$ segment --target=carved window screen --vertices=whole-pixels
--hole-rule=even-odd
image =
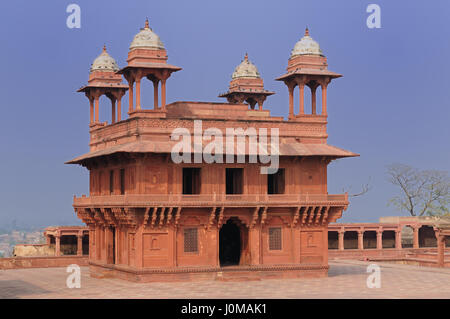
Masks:
[[[269,228],[269,250],[281,250],[282,248],[282,232],[281,227],[275,227],[273,228]]]
[[[185,229],[184,230],[184,252],[193,253],[198,252],[198,239],[197,228],[187,228]]]

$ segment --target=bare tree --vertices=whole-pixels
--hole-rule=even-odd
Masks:
[[[369,176],[368,182],[364,184],[361,186],[361,190],[357,193],[350,193],[351,187],[350,185],[347,189],[345,188],[343,188],[343,192],[345,192],[349,193],[348,197],[356,197],[361,196],[365,194],[372,188],[370,184],[370,180],[371,178]]]
[[[394,196],[389,202],[402,211],[407,211],[412,216],[434,215],[441,216],[450,214],[448,206],[450,201],[450,178],[447,171],[427,170],[421,170],[402,164],[392,164],[387,167],[388,180],[394,185],[400,187],[400,195]]]

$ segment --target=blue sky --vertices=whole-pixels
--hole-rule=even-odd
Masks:
[[[184,68],[169,79],[167,85],[168,103],[179,100],[220,101],[217,95],[226,90],[231,74],[247,51],[251,61],[257,65],[267,88],[277,93],[267,99],[265,106],[273,115],[286,116],[288,111],[288,96],[286,86],[274,79],[284,73],[291,49],[302,36],[306,25],[328,59],[330,69],[345,76],[330,83],[328,94],[328,143],[362,154],[359,158],[337,160],[329,165],[329,193],[340,193],[344,187],[355,193],[370,177],[372,188],[365,196],[354,198],[341,221],[350,222],[377,221],[379,217],[401,214],[387,205],[389,198],[398,191],[386,181],[385,166],[395,161],[425,169],[447,170],[450,159],[449,143],[450,53],[450,3],[446,1],[349,1],[179,1],[17,1],[4,2],[0,11],[0,90],[1,94],[0,139],[1,150],[0,181],[0,227],[16,220],[18,224],[39,226],[80,223],[72,210],[72,196],[88,193],[88,170],[78,166],[65,165],[64,162],[88,151],[89,104],[84,95],[74,92],[87,82],[90,65],[105,44],[120,66],[125,66],[129,44],[148,16],[152,28],[161,38],[168,52],[170,63]],[[81,8],[81,29],[67,29],[66,24],[66,6],[76,2]],[[381,29],[368,29],[366,25],[366,6],[376,2],[381,8]],[[151,105],[150,98],[143,91],[143,104]],[[99,116],[106,120],[110,113],[102,109]]]

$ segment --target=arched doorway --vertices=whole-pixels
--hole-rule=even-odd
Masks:
[[[241,238],[240,229],[233,220],[229,219],[221,228],[219,234],[219,256],[220,266],[224,266],[239,265],[241,253]]]

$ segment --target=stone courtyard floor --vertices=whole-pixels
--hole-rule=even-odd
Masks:
[[[443,269],[383,263],[377,263],[381,268],[381,288],[368,288],[366,282],[369,275],[366,270],[370,263],[357,261],[330,261],[329,277],[314,279],[293,279],[235,282],[210,281],[196,282],[156,283],[134,283],[118,279],[99,279],[91,278],[87,267],[82,267],[81,282],[81,288],[67,289],[66,282],[68,274],[65,268],[43,268],[8,270],[0,270],[0,299],[11,298],[183,298],[326,298],[450,298],[450,268]]]

